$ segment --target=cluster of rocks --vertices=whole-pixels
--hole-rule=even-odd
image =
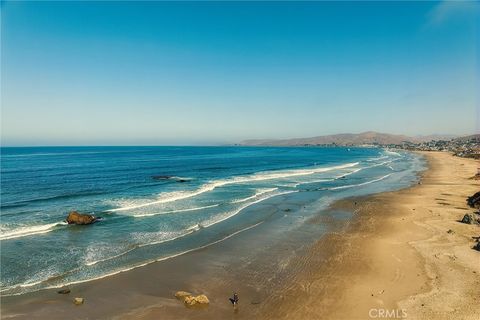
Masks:
[[[473,248],[474,249],[478,251],[480,251],[480,236],[476,237],[474,237],[475,242],[476,242]]]
[[[467,204],[472,208],[476,209],[478,210],[472,214],[465,214],[461,221],[462,223],[471,224],[480,224],[480,211],[478,211],[479,208],[480,210],[480,192],[478,192],[473,195],[467,198]],[[473,249],[480,251],[480,236],[478,237],[474,237],[474,238],[476,242],[474,246],[473,245]]]
[[[480,212],[478,211],[477,211],[472,214],[465,214],[461,221],[462,223],[469,224],[480,224]],[[467,200],[467,204],[472,208],[476,209],[480,209],[480,192],[478,192],[473,195],[468,197]]]
[[[480,191],[467,198],[467,203],[470,207],[478,209],[480,209]]]
[[[84,303],[85,299],[81,297],[76,297],[73,299],[73,303],[76,305],[82,305]],[[65,288],[58,291],[56,292],[59,294],[68,294],[72,291],[68,288]]]
[[[202,294],[195,296],[188,292],[184,291],[179,291],[175,293],[175,297],[178,299],[183,301],[186,306],[204,306],[209,304],[209,300],[206,295]]]

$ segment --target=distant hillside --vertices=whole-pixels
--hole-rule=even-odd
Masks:
[[[465,142],[474,140],[478,143],[480,143],[480,134],[475,134],[473,135],[472,135],[460,137],[453,139],[454,140],[460,142]]]
[[[390,144],[401,144],[405,142],[417,143],[422,142],[427,142],[433,140],[450,140],[455,136],[447,135],[443,135],[421,136],[411,137],[403,135],[396,135],[369,131],[357,134],[346,133],[346,134],[327,135],[308,138],[302,138],[277,140],[273,139],[269,140],[265,139],[246,140],[241,142],[240,145],[251,146],[293,146],[316,145],[325,145],[334,144],[342,146],[373,144],[387,145]]]

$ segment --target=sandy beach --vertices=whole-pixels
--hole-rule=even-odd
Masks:
[[[464,214],[474,212],[466,204],[466,198],[479,190],[479,181],[469,179],[477,172],[478,161],[454,157],[447,153],[424,153],[430,168],[423,174],[420,184],[401,191],[384,193],[360,199],[350,199],[336,203],[334,207],[352,210],[357,216],[345,233],[332,235],[316,244],[305,259],[303,270],[298,275],[293,285],[285,290],[280,297],[274,297],[264,306],[261,319],[360,319],[383,318],[432,319],[478,319],[478,289],[480,285],[480,253],[472,249],[474,242],[473,237],[479,235],[479,226],[459,223]],[[315,262],[316,256],[327,247],[334,252],[325,264],[319,267]]]
[[[60,295],[53,289],[20,296],[4,297],[2,301],[2,318],[27,319],[106,319],[333,319],[364,319],[387,318],[426,319],[476,319],[480,281],[480,253],[472,249],[474,241],[471,237],[479,235],[479,227],[458,222],[464,214],[474,212],[466,204],[466,197],[478,191],[479,181],[470,179],[477,171],[478,162],[440,153],[425,153],[429,168],[423,175],[419,184],[403,190],[337,201],[326,212],[308,221],[312,229],[329,223],[332,232],[301,248],[295,248],[299,241],[285,241],[270,248],[263,254],[249,260],[245,258],[252,244],[263,245],[266,241],[261,225],[215,245],[188,254],[102,279],[71,286],[72,294]],[[203,308],[188,308],[173,296],[177,290],[185,290],[197,294],[204,293],[210,298],[210,306]],[[233,289],[240,294],[240,307],[235,313],[228,301]],[[339,222],[332,217],[344,212],[354,213],[354,218]],[[83,296],[86,300],[83,306],[73,306],[73,296]]]

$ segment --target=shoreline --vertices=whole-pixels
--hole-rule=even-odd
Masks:
[[[479,226],[459,223],[465,213],[473,213],[473,209],[467,207],[466,198],[479,190],[479,183],[475,180],[469,180],[477,171],[478,161],[455,157],[447,153],[425,152],[428,167],[418,184],[402,190],[382,193],[365,197],[340,200],[333,207],[355,211],[356,217],[345,233],[333,235],[319,241],[310,250],[308,259],[315,259],[316,255],[327,247],[335,246],[334,253],[327,262],[319,268],[312,270],[306,269],[300,272],[295,285],[287,289],[281,299],[272,299],[262,313],[260,319],[364,319],[383,318],[398,319],[476,319],[480,278],[480,253],[472,249],[474,243],[473,236],[478,236]]]
[[[433,195],[441,184],[434,185],[432,181],[443,168],[437,161],[448,161],[463,169],[460,179],[464,183],[466,175],[473,176],[478,162],[468,159],[456,158],[444,153],[425,153],[429,163],[428,169],[422,174],[422,183],[401,190],[336,201],[326,211],[326,215],[313,216],[307,223],[315,228],[324,224],[332,224],[333,231],[304,248],[292,248],[293,243],[285,243],[269,249],[265,257],[256,257],[252,265],[243,265],[244,261],[240,258],[242,250],[248,250],[249,238],[257,239],[255,243],[262,243],[261,230],[245,230],[245,235],[216,244],[161,263],[154,263],[122,274],[72,286],[72,295],[59,295],[53,289],[8,299],[7,307],[2,302],[2,311],[9,318],[50,318],[53,309],[56,317],[139,319],[187,319],[225,318],[233,315],[226,296],[234,289],[240,292],[240,311],[234,316],[247,319],[303,319],[316,318],[339,319],[369,319],[368,311],[373,307],[395,310],[406,309],[408,318],[430,318],[418,306],[419,299],[436,288],[428,262],[421,252],[425,245],[425,220],[431,219],[426,204],[408,204],[408,198],[419,197],[414,194],[429,186],[436,190],[427,190],[429,195]],[[197,294],[206,293],[212,303],[203,310],[186,308],[172,296],[176,290],[187,290]],[[471,180],[470,185],[455,196],[457,210],[467,213],[465,199],[478,190],[478,182]],[[344,223],[332,219],[338,212],[353,212],[356,216]],[[70,303],[74,295],[87,297],[87,304],[77,308]],[[477,226],[469,226],[453,221],[452,229],[459,230],[452,236],[463,235],[465,226],[473,230]],[[285,264],[285,270],[272,270],[272,279],[265,279],[271,264]],[[480,257],[469,253],[471,245],[465,253],[466,262]],[[294,258],[285,257],[285,250],[294,250]],[[465,309],[463,316],[473,315],[473,309]],[[477,286],[480,270],[472,270],[477,272]],[[450,182],[449,188],[458,186]],[[473,260],[471,268],[477,267]],[[386,211],[392,214],[381,215]],[[475,298],[473,291],[470,300]]]

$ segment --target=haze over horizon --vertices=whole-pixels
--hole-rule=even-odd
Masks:
[[[479,95],[478,34],[479,2],[336,2],[246,2],[169,2],[21,2],[3,1],[1,5],[1,140],[3,146],[26,145],[188,145],[234,143],[249,139],[280,139],[372,131],[413,136],[437,134],[469,135],[479,131]]]

